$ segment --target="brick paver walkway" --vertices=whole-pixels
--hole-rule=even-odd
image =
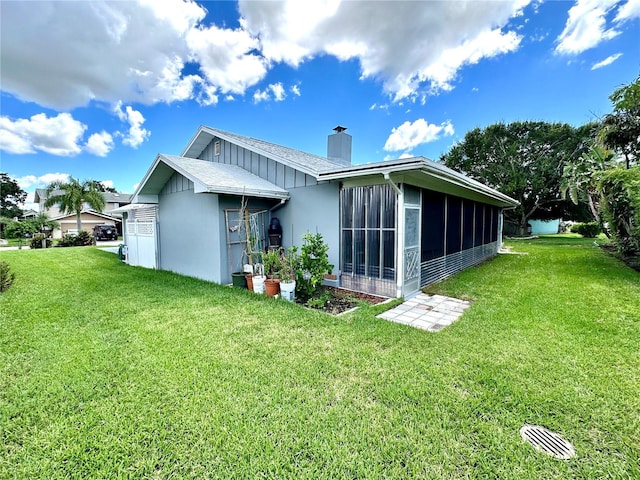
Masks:
[[[440,295],[430,295],[421,293],[406,301],[400,305],[377,316],[379,318],[408,325],[433,332],[438,331],[450,325],[458,319],[471,304],[470,302]]]

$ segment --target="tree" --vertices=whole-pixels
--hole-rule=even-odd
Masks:
[[[112,187],[105,186],[103,182],[99,181],[90,180],[89,183],[93,184],[95,187],[95,189],[101,192],[118,193],[116,189]]]
[[[18,239],[19,245],[20,250],[22,246],[22,239],[26,238],[27,236],[36,232],[36,227],[32,222],[26,221],[13,221],[7,225],[5,229],[5,235],[9,238],[14,238]]]
[[[602,222],[600,214],[600,194],[597,187],[598,182],[595,176],[596,172],[601,172],[615,167],[616,163],[612,152],[594,141],[589,146],[589,150],[585,152],[577,159],[568,161],[565,165],[563,172],[561,184],[561,195],[563,199],[568,196],[575,205],[582,203],[586,203],[593,219],[596,222],[602,227]]]
[[[17,182],[5,173],[0,173],[0,216],[4,217],[13,218],[18,217],[22,215],[22,208],[19,206],[24,203],[27,193],[21,189]]]
[[[47,235],[52,231],[60,226],[58,222],[49,219],[45,213],[40,213],[34,218],[27,221],[33,224],[37,232]]]
[[[588,140],[594,131],[594,125],[590,124],[577,128],[561,123],[554,123],[525,121],[507,124],[498,122],[483,129],[477,128],[467,133],[462,141],[453,146],[451,150],[439,159],[446,165],[506,194],[519,201],[520,205],[514,209],[505,211],[506,217],[518,225],[521,234],[525,234],[529,218],[546,218],[563,204],[560,192],[560,185],[563,169],[566,162],[579,156],[588,149]]]
[[[601,139],[606,146],[618,152],[624,156],[627,170],[632,161],[638,162],[640,155],[640,75],[636,80],[615,90],[609,97],[613,104],[613,113],[604,116],[600,133]]]
[[[91,180],[86,180],[82,182],[75,178],[71,177],[68,182],[57,181],[50,184],[47,189],[47,199],[45,203],[46,209],[58,203],[61,211],[65,213],[76,213],[77,227],[79,233],[82,229],[81,214],[86,204],[95,211],[102,212],[105,206],[105,198],[103,193],[96,188],[96,182]]]

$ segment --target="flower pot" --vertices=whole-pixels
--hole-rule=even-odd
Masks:
[[[253,291],[256,293],[261,294],[265,293],[265,281],[266,277],[258,275],[253,277]]]
[[[285,301],[293,302],[295,298],[295,294],[296,282],[294,281],[288,281],[284,282],[280,281],[280,288],[281,296]]]
[[[265,288],[265,292],[267,296],[273,297],[279,294],[280,279],[268,279],[264,281]]]
[[[234,287],[247,289],[247,280],[246,280],[244,272],[235,272],[233,273],[232,274],[232,283]]]
[[[247,285],[248,290],[253,291],[253,274],[245,274],[245,278]]]

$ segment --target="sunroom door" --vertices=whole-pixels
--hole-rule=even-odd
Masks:
[[[404,191],[404,282],[403,295],[406,297],[418,292],[420,288],[420,219],[421,215],[420,204],[420,190],[409,186],[405,185]]]

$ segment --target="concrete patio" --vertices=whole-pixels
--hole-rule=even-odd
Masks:
[[[377,316],[379,318],[403,324],[433,332],[439,331],[455,322],[471,304],[471,302],[448,297],[440,295],[430,295],[421,293],[404,302],[400,305]]]

